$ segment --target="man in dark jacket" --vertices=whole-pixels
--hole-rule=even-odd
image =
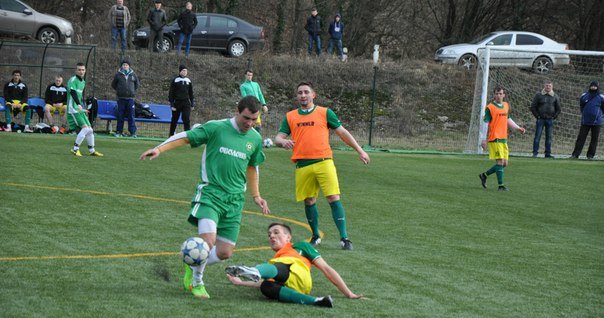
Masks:
[[[7,82],[4,87],[3,94],[5,101],[5,119],[7,124],[6,131],[11,131],[12,115],[17,116],[21,111],[26,115],[24,120],[25,124],[24,132],[34,132],[30,128],[31,110],[27,103],[28,101],[28,89],[26,84],[20,80],[22,74],[20,70],[14,70],[12,73],[12,77],[11,81]]]
[[[180,64],[179,69],[179,76],[175,77],[171,82],[168,98],[171,106],[172,114],[169,136],[173,136],[174,135],[178,120],[181,115],[181,113],[184,127],[184,131],[190,130],[190,113],[194,106],[193,86],[191,80],[187,77],[188,73],[186,66]]]
[[[336,47],[338,56],[343,61],[343,57],[342,38],[344,29],[344,25],[341,20],[341,16],[340,13],[336,13],[334,20],[330,24],[329,28],[329,32],[330,38],[327,50],[330,57],[332,55],[334,45]]]
[[[117,100],[117,111],[116,115],[117,119],[117,124],[115,137],[121,137],[123,133],[124,120],[128,120],[128,127],[131,137],[136,138],[136,131],[134,103],[136,92],[139,86],[139,79],[130,67],[130,63],[128,60],[124,60],[119,71],[116,74],[111,85],[116,92]]]
[[[587,154],[587,159],[592,159],[595,155],[597,148],[600,130],[602,125],[604,109],[604,96],[599,89],[599,82],[595,80],[590,83],[590,89],[582,94],[579,100],[582,115],[581,118],[581,126],[572,155],[572,158],[577,159],[581,153],[588,133],[591,131],[591,139]]]
[[[314,6],[311,11],[311,16],[307,20],[305,27],[305,29],[308,33],[308,52],[309,56],[312,54],[313,44],[314,41],[316,48],[317,56],[320,56],[321,52],[321,38],[320,38],[322,27],[322,22],[317,10]]]
[[[158,48],[154,44],[159,43],[160,49],[163,44],[163,28],[167,23],[167,19],[165,11],[161,8],[162,4],[161,0],[155,0],[154,9],[150,9],[147,19],[150,27],[149,44],[149,50],[157,52]]]
[[[48,85],[45,92],[45,98],[44,117],[49,125],[53,125],[53,119],[52,114],[59,112],[61,119],[61,124],[65,124],[64,116],[66,112],[67,106],[67,88],[63,84],[63,79],[62,75],[58,74],[55,77],[54,82]]]
[[[186,38],[186,49],[185,54],[188,58],[189,54],[192,34],[198,23],[197,16],[192,10],[192,5],[190,1],[185,4],[185,9],[179,16],[177,20],[180,29],[179,42],[177,48],[177,55],[181,54],[180,53],[183,42]]]
[[[551,154],[551,150],[553,131],[554,121],[561,112],[560,99],[558,95],[553,92],[553,84],[550,80],[544,82],[543,90],[535,95],[531,104],[530,110],[536,119],[536,130],[533,145],[533,157],[537,157],[541,137],[544,127],[546,132],[545,143],[545,158],[554,158]]]

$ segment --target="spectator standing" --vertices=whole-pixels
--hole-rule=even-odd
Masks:
[[[30,128],[31,110],[27,103],[28,99],[28,86],[21,80],[22,74],[20,70],[14,70],[12,73],[12,79],[6,83],[3,90],[3,94],[5,101],[5,118],[7,125],[4,131],[11,131],[12,116],[16,116],[22,111],[25,115],[24,124],[25,122],[24,132],[34,132]]]
[[[329,30],[330,39],[329,41],[327,51],[331,57],[333,50],[334,45],[336,47],[339,59],[343,61],[344,59],[343,53],[342,40],[344,28],[344,23],[341,22],[341,17],[340,13],[336,13],[334,20],[330,23]]]
[[[123,131],[124,121],[128,120],[128,127],[131,137],[136,138],[135,111],[135,104],[134,103],[136,92],[140,84],[137,76],[130,67],[130,62],[126,59],[122,61],[120,70],[116,74],[111,85],[116,92],[117,102],[117,124],[115,137],[119,137],[123,136]]]
[[[63,77],[59,74],[54,77],[54,82],[48,85],[45,92],[45,97],[44,118],[49,125],[53,124],[52,114],[58,111],[60,115],[61,119],[63,119],[66,111],[67,105],[67,88],[63,84]],[[61,124],[64,124],[63,120],[61,120]]]
[[[190,50],[190,46],[191,42],[192,34],[198,23],[197,17],[196,13],[192,12],[192,5],[190,1],[185,4],[185,9],[179,16],[177,20],[180,29],[179,42],[177,48],[177,55],[181,54],[180,53],[183,42],[186,40],[186,44],[185,55],[188,58]]]
[[[124,0],[116,0],[116,4],[112,6],[109,12],[108,17],[110,21],[111,25],[111,29],[112,49],[115,50],[118,35],[120,36],[121,42],[121,50],[123,55],[127,47],[127,29],[131,20],[131,15],[128,8],[123,5]]]
[[[591,138],[587,154],[587,159],[593,159],[596,153],[600,130],[602,125],[604,109],[604,96],[599,89],[599,82],[595,80],[590,83],[589,90],[583,93],[580,97],[579,101],[581,112],[581,126],[571,158],[578,159],[581,153],[588,134],[591,130]]]
[[[320,38],[322,27],[322,22],[321,18],[318,14],[317,8],[313,7],[311,11],[311,16],[307,18],[306,24],[304,28],[308,33],[308,52],[309,56],[312,55],[313,44],[315,45],[316,49],[317,56],[320,56],[321,52],[321,38]]]
[[[346,222],[346,214],[340,199],[340,190],[335,165],[332,158],[332,151],[329,141],[330,129],[334,130],[338,137],[357,152],[361,161],[367,165],[370,160],[369,155],[362,149],[352,135],[342,125],[336,114],[330,108],[314,105],[316,94],[310,82],[301,82],[296,89],[296,97],[299,107],[287,113],[282,122],[275,140],[276,145],[286,149],[292,149],[291,160],[296,164],[295,179],[296,186],[295,195],[297,201],[304,201],[306,218],[313,234],[310,243],[315,246],[321,242],[316,201],[320,190],[326,198],[331,208],[333,220],[340,234],[340,244],[343,250],[353,250],[352,242],[348,238]],[[291,139],[286,138],[291,134]]]
[[[158,52],[158,49],[155,45],[155,43],[159,43],[160,48],[163,44],[163,28],[167,23],[167,17],[165,11],[161,8],[162,4],[161,0],[154,0],[154,8],[150,9],[148,14],[147,21],[150,27],[149,44],[149,50],[152,51]]]
[[[246,70],[245,75],[245,81],[240,86],[240,92],[242,97],[251,96],[249,95],[256,97],[260,102],[262,106],[262,113],[267,113],[268,109],[266,105],[266,102],[259,84],[256,82],[252,81],[253,77],[253,72],[250,70]],[[261,115],[259,115],[254,127],[260,134],[261,128]]]
[[[480,132],[481,145],[484,151],[488,149],[489,155],[489,159],[494,159],[497,163],[484,173],[478,174],[483,188],[487,189],[487,176],[496,173],[498,184],[498,191],[508,191],[504,184],[504,168],[508,165],[509,153],[507,142],[508,136],[508,127],[520,132],[521,134],[525,134],[525,129],[519,126],[509,117],[510,111],[510,107],[509,103],[504,101],[505,97],[505,90],[499,86],[494,89],[494,100],[487,105],[485,111],[484,122],[487,123]]]
[[[86,72],[85,64],[81,63],[77,63],[76,68],[76,75],[70,78],[67,85],[67,107],[67,117],[70,131],[75,131],[80,128],[73,147],[70,152],[77,157],[81,157],[82,155],[79,148],[82,142],[86,139],[90,156],[103,157],[103,154],[95,150],[95,136],[87,115],[87,111],[84,107],[83,93],[85,89],[85,83],[84,76]]]
[[[190,130],[190,114],[192,109],[194,109],[194,101],[193,86],[191,80],[187,77],[188,73],[186,66],[180,64],[179,69],[179,75],[174,78],[171,82],[168,99],[171,106],[172,115],[170,127],[169,136],[173,136],[177,126],[179,117],[182,115],[184,130],[186,131]]]
[[[536,120],[536,128],[533,146],[533,157],[537,157],[542,133],[544,128],[546,133],[545,140],[545,158],[554,158],[551,154],[551,150],[553,133],[554,121],[559,115],[561,111],[560,100],[559,96],[553,91],[553,83],[550,81],[545,81],[541,92],[536,94],[533,99],[530,109]]]

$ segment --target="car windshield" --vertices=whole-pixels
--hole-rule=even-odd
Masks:
[[[475,39],[468,43],[471,44],[478,44],[488,38],[496,34],[494,33],[490,33],[479,37]]]

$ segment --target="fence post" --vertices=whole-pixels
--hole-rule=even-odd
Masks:
[[[371,148],[372,144],[372,136],[374,117],[375,98],[376,90],[376,83],[378,67],[379,57],[379,45],[374,45],[373,60],[374,67],[373,65],[374,73],[372,87],[372,94],[371,113],[370,118],[369,135],[368,144]]]

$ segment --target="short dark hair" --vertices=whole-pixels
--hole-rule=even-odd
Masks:
[[[500,92],[498,91],[503,91],[505,93],[506,91],[504,87],[500,86],[496,86],[493,91],[493,93]]]
[[[312,82],[308,81],[303,81],[299,83],[296,88],[297,89],[301,86],[309,86],[314,92],[314,88]]]
[[[251,69],[247,69],[244,74],[251,73],[253,74],[253,71]]]
[[[76,65],[76,67],[80,66],[84,66],[85,68],[85,64],[81,62],[78,62]]]
[[[261,106],[261,105],[260,101],[255,97],[250,95],[241,99],[238,104],[238,109],[239,113],[242,113],[244,109],[248,109],[251,113],[255,113],[259,111]]]
[[[292,230],[291,229],[287,224],[279,222],[274,222],[270,224],[269,223],[268,229],[269,231],[272,227],[276,226],[280,226],[286,229],[286,232],[291,235],[292,234]]]
[[[12,71],[12,75],[13,75],[17,74],[22,75],[22,74],[21,70],[17,69]]]

